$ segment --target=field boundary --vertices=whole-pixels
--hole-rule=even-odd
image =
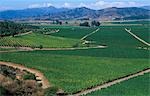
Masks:
[[[15,35],[13,36],[22,36],[27,35],[33,33],[32,31],[28,31],[30,32],[22,33]]]
[[[139,37],[133,33],[132,34],[131,30],[129,30],[126,28],[125,27],[125,31],[129,33],[131,35],[136,39],[143,43],[144,44],[148,46],[150,46],[150,44]]]
[[[37,80],[42,80],[38,83],[42,83],[42,88],[45,89],[49,87],[50,87],[49,81],[48,80],[44,75],[43,73],[35,69],[26,67],[21,64],[12,63],[10,62],[6,62],[0,61],[0,65],[4,65],[9,66],[15,68],[17,68],[21,70],[26,70],[30,72],[31,73],[35,74]]]
[[[102,49],[107,48],[107,46],[103,46],[99,45],[100,46],[90,47],[85,47],[71,48],[41,48],[43,49],[38,48],[34,48],[34,49],[30,47],[16,47],[4,46],[0,46],[0,48],[16,48],[16,50],[2,51],[0,51],[1,54],[3,51],[3,53],[8,52],[12,52],[25,51],[32,51],[41,50],[45,50],[49,51],[47,50],[51,51],[64,50],[80,50],[93,49],[99,48]]]
[[[108,87],[119,83],[133,78],[137,77],[141,75],[145,75],[143,74],[148,73],[150,72],[150,68],[146,68],[148,69],[145,69],[141,71],[131,74],[130,74],[126,76],[115,79],[111,81],[109,81],[103,84],[93,87],[88,88],[84,90],[79,91],[70,95],[66,95],[69,96],[79,96],[88,94],[93,92],[96,91],[103,89]]]
[[[89,36],[99,31],[101,29],[99,28],[94,31],[82,37],[80,40],[84,40]]]

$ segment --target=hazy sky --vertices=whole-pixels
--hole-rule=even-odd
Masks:
[[[31,8],[44,7],[52,6],[59,7],[65,7],[69,8],[80,7],[84,7],[82,6],[94,9],[100,9],[108,7],[126,7],[141,6],[150,5],[150,4],[149,0],[0,0],[0,10],[17,9]]]

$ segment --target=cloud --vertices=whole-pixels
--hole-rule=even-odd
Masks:
[[[11,7],[0,6],[0,11],[8,10],[11,9],[15,9]]]
[[[53,5],[50,3],[43,3],[41,4],[32,4],[27,7],[30,8],[35,8],[44,7],[48,7]]]
[[[118,1],[109,2],[111,1],[107,2],[109,1],[99,0],[95,1],[97,2],[89,3],[84,3],[82,2],[77,4],[76,2],[76,4],[68,2],[66,2],[62,4],[58,3],[60,4],[45,3],[39,4],[32,4],[27,7],[30,8],[34,8],[43,7],[47,7],[52,6],[60,8],[61,7],[70,8],[83,7],[87,7],[93,9],[100,9],[110,7],[130,7],[143,6],[146,4],[142,3],[141,3],[129,1],[120,1],[122,0]]]
[[[71,8],[72,6],[72,4],[70,3],[65,2],[62,6],[63,7],[67,8]]]
[[[101,0],[97,0],[99,1],[89,4],[81,3],[80,5],[86,6],[86,7],[94,9],[100,9],[110,7],[131,7],[142,6],[146,4],[143,4],[135,2],[126,2],[128,1],[124,2],[120,1],[119,3],[119,1],[115,2],[108,2]]]

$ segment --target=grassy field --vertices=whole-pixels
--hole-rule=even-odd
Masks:
[[[129,27],[130,29],[130,26],[106,26],[101,26],[100,29],[100,31],[88,37],[87,40],[94,41],[95,41],[100,44],[109,46],[110,47],[121,47],[126,48],[140,46],[146,46],[144,45],[140,42],[138,41],[125,31],[125,28],[127,27],[127,28]],[[137,27],[139,26],[134,26]]]
[[[144,58],[148,59],[149,57],[149,51],[147,50],[132,49],[130,48],[118,48],[118,49],[114,47],[107,47],[109,48],[101,49],[97,48],[95,49],[79,50],[66,50],[50,51],[42,51],[43,54],[46,54],[47,52],[51,54],[60,55],[67,55],[72,56],[70,55],[77,56],[83,56],[98,57],[103,57],[118,58]],[[38,54],[38,51],[34,51],[34,52]]]
[[[121,83],[114,85],[105,89],[100,90],[102,91],[97,91],[89,94],[85,96],[149,96],[150,92],[149,88],[150,89],[149,85],[150,87],[150,73],[148,73],[142,76],[139,76],[135,78],[131,79],[127,81],[125,81]]]
[[[128,26],[127,24],[123,26],[99,26],[100,30],[96,33],[93,34],[86,38],[86,40],[93,41],[99,45],[105,45],[108,47],[100,50],[100,48],[81,50],[64,50],[50,51],[46,51],[38,50],[40,51],[21,52],[1,53],[0,58],[1,61],[5,61],[17,63],[25,65],[25,66],[37,69],[44,73],[44,74],[52,85],[64,90],[66,92],[71,93],[76,92],[89,87],[95,86],[116,78],[140,71],[146,68],[150,68],[149,55],[149,50],[137,49],[140,45],[142,47],[147,46],[135,39],[135,38],[125,31],[125,28],[131,28],[135,34],[139,35],[143,40],[149,41],[149,34],[147,26],[139,25]],[[81,38],[97,29],[97,28],[74,27],[72,26],[50,26],[41,26],[41,28],[48,28],[52,30],[59,30],[59,32],[48,35],[44,35],[36,33],[26,35],[17,37],[5,37],[2,39],[0,39],[0,45],[7,45],[12,46],[16,45],[23,46],[29,46],[29,47],[42,45],[43,47],[52,48],[72,47],[76,44],[79,43]]]
[[[5,51],[16,50],[15,48],[0,48],[0,51]]]
[[[81,41],[76,39],[71,39],[59,37],[57,37],[45,35],[33,33],[31,34],[30,34],[22,36],[10,37],[6,37],[0,38],[0,46],[19,46],[26,47],[24,46],[29,47],[39,47],[41,44],[43,47],[52,48],[58,48],[67,47],[71,47],[77,43],[78,43]]]
[[[144,20],[138,21],[134,20],[136,21],[118,21],[110,22],[112,21],[108,22],[104,22],[104,23],[111,24],[128,24],[126,25],[131,24],[143,24],[141,25],[146,24],[150,24],[150,20]]]
[[[0,60],[6,61],[23,64],[24,65],[28,67],[35,68],[43,72],[48,79],[49,79],[50,83],[57,87],[61,88],[67,92],[72,93],[88,87],[94,86],[98,84],[101,84],[109,80],[124,76],[128,74],[136,72],[149,67],[149,64],[148,59],[136,59],[114,58],[94,57],[85,56],[57,55],[52,54],[48,52],[39,51],[33,52],[19,52],[8,54],[10,53],[2,53],[0,57]]]
[[[149,43],[150,43],[150,37],[149,39],[150,35],[150,29],[149,28],[150,26],[140,26],[138,27],[131,27],[131,32],[133,33],[142,39]]]
[[[60,30],[58,33],[54,33],[51,35],[56,36],[68,38],[71,38],[80,39],[84,36],[96,30],[96,28],[92,28],[78,27],[58,27],[59,31]],[[56,27],[48,27],[50,28],[54,28]],[[57,27],[55,28],[57,29]]]

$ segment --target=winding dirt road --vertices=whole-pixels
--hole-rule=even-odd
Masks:
[[[31,73],[35,74],[37,80],[42,80],[38,82],[41,83],[42,83],[42,88],[45,89],[51,86],[50,85],[50,84],[47,78],[45,77],[43,73],[35,69],[29,68],[26,67],[20,64],[17,64],[8,62],[4,62],[0,61],[0,65],[4,65],[9,66],[15,68],[17,68],[21,70],[25,70]]]
[[[150,68],[145,70],[144,70],[131,75],[124,77],[121,78],[116,80],[112,81],[109,82],[95,87],[87,89],[88,90],[84,90],[80,92],[70,95],[67,96],[79,96],[88,94],[95,91],[100,90],[104,88],[106,88],[115,84],[125,81],[138,76],[143,75],[146,73],[149,73],[150,72]]]

